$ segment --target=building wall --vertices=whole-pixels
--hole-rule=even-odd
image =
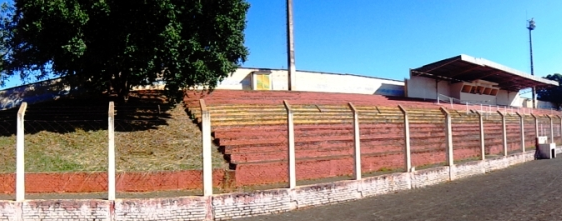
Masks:
[[[359,76],[349,75],[302,72],[297,72],[296,81],[296,90],[302,91],[325,92],[339,92],[348,93],[371,94],[391,95],[396,96],[404,96],[403,82]]]
[[[293,90],[298,91],[326,92],[347,93],[370,94],[375,94],[395,96],[404,96],[404,82],[400,81],[345,74],[339,74],[301,71],[297,71],[294,75]],[[286,70],[261,69],[253,68],[240,68],[230,76],[226,78],[218,84],[217,89],[252,90],[252,73],[257,72],[270,73],[271,85],[271,90],[288,90],[288,79]]]
[[[509,92],[505,90],[500,90],[497,95],[497,104],[500,105],[512,106],[521,107],[523,106],[523,100],[520,98],[519,93],[513,92]]]
[[[70,92],[70,87],[63,85],[60,81],[60,79],[56,79],[52,80],[48,80],[22,86],[6,89],[4,90],[0,90],[0,110],[9,109],[19,107],[21,103],[26,102],[31,104],[46,101],[55,100],[65,96]]]
[[[246,90],[252,90],[252,73],[260,71],[260,69],[256,68],[239,68],[233,73],[228,77],[224,79],[217,85],[216,89]],[[287,85],[286,71],[274,70],[266,70],[271,73],[270,76],[272,83],[272,90],[287,90],[288,86]]]
[[[464,93],[460,91],[464,83],[456,83],[450,84],[446,81],[437,81],[434,79],[421,76],[411,76],[411,78],[407,80],[407,97],[415,98],[436,99],[437,95],[436,90],[441,95],[443,95],[459,99],[464,102],[489,104],[492,105],[505,105],[517,107],[521,107],[524,106],[524,99],[520,97],[519,93],[513,92],[509,92],[505,90],[499,90],[497,96],[481,94]],[[550,107],[550,105],[545,103],[542,108],[546,107]],[[445,98],[441,97],[439,98],[443,99]]]
[[[460,98],[463,102],[464,101],[471,103],[480,103],[484,104],[497,105],[497,97],[495,96],[489,95],[485,95],[466,93],[460,92]]]
[[[537,104],[537,108],[546,109],[553,109],[558,110],[559,108],[557,104],[547,101],[545,101],[537,100],[536,106]],[[521,98],[518,98],[522,101],[523,107],[530,108],[534,107],[533,106],[532,100],[528,98],[519,97]]]
[[[417,76],[410,76],[412,77],[408,80],[407,89],[407,93],[408,91],[407,97],[416,98],[432,99],[436,99],[437,98],[436,87],[436,80],[428,78]],[[440,83],[441,88],[448,88],[448,86],[444,87]],[[443,93],[447,91],[447,89],[443,89]]]
[[[451,91],[449,88],[449,83],[445,81],[440,81],[437,83],[438,89],[438,93],[442,95],[448,96],[452,96]]]
[[[453,83],[455,84],[450,84],[449,88],[450,90],[450,97],[461,97],[461,90],[463,86],[463,83]]]
[[[340,74],[302,71],[297,71],[294,78],[293,86],[293,90],[298,91],[328,92],[345,93],[372,94],[395,96],[404,96],[404,82],[400,81],[361,76],[346,74]],[[50,80],[3,90],[0,91],[0,110],[9,109],[17,107],[23,102],[30,104],[53,100],[68,95],[70,88],[60,84],[60,79]],[[224,79],[217,85],[216,89],[249,90],[253,90],[252,83],[252,73],[257,72],[264,71],[268,73],[271,80],[270,85],[271,90],[288,90],[287,70],[248,68],[240,68]],[[151,85],[134,87],[132,90],[160,90],[164,89],[165,83],[161,81],[157,81]]]

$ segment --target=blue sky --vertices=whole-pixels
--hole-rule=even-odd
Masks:
[[[356,74],[400,80],[407,78],[409,68],[416,68],[428,63],[462,54],[484,58],[525,72],[530,73],[528,30],[526,28],[527,19],[534,18],[537,26],[533,33],[533,50],[536,76],[543,76],[554,73],[562,73],[562,12],[562,1],[558,0],[525,1],[521,0],[472,0],[468,1],[454,0],[319,0],[294,0],[295,56],[297,69],[301,70]],[[248,61],[242,66],[264,68],[287,68],[286,25],[286,0],[247,0],[251,5],[247,18],[246,45],[250,50]],[[12,86],[20,81],[11,81],[7,86]]]
[[[519,0],[472,0],[468,1],[430,0],[421,1],[411,0],[294,0],[294,25],[296,66],[298,70],[321,71],[364,75],[402,80],[407,77],[409,68],[416,68],[435,61],[463,54],[484,58],[525,72],[530,73],[528,30],[526,28],[527,19],[534,18],[537,26],[533,33],[533,47],[535,74],[539,76],[555,73],[562,73],[562,12],[562,0],[525,1]],[[286,53],[285,0],[249,0],[251,6],[248,16],[248,24],[246,32],[246,44],[250,50],[249,58],[244,67],[287,68]]]

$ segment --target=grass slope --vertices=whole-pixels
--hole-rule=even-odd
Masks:
[[[107,170],[108,122],[108,98],[81,98],[67,99],[39,104],[29,105],[25,115],[25,156],[26,172],[100,171]],[[200,129],[190,118],[181,104],[175,105],[166,102],[164,97],[156,92],[137,92],[132,94],[128,102],[122,105],[116,103],[115,130],[116,165],[118,171],[162,171],[202,169],[202,150]],[[16,115],[17,110],[0,111],[0,172],[15,172]],[[218,168],[229,168],[222,155],[214,146],[213,157],[213,167]]]

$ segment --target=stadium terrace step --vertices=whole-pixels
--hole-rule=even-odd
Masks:
[[[445,118],[409,118],[409,121],[411,125],[414,124],[429,124],[440,125],[444,125],[445,121]]]
[[[276,119],[263,119],[248,121],[241,121],[236,119],[228,120],[216,121],[211,118],[211,127],[232,126],[245,126],[272,125],[281,125],[286,124],[287,120],[282,118]],[[339,121],[333,121],[336,122],[341,122]]]
[[[216,137],[232,138],[241,136],[245,134],[251,134],[277,132],[281,132],[286,133],[287,126],[284,124],[282,125],[259,126],[247,127],[220,127],[216,128],[214,132]],[[295,133],[320,130],[324,131],[337,130],[335,131],[344,130],[353,130],[352,124],[322,124],[320,125],[295,125]],[[360,125],[360,131],[377,131],[375,130],[394,132],[397,128],[402,131],[403,129],[401,124],[370,124],[364,123]]]
[[[405,108],[408,113],[408,114],[417,115],[432,115],[443,116],[444,114],[441,109],[436,108],[432,109],[420,108]]]
[[[287,110],[283,109],[279,109],[274,107],[254,107],[252,108],[243,108],[223,109],[209,108],[211,115],[215,117],[220,116],[241,115],[245,115],[266,114],[285,114]]]
[[[453,124],[452,128],[452,132],[455,133],[465,133],[480,132],[480,128],[478,124],[475,124],[470,126],[466,125],[465,126],[461,126],[454,124]]]
[[[475,141],[480,141],[480,134],[478,133],[468,134],[464,134],[460,133],[456,135],[454,133],[453,136],[453,140],[454,146],[460,145],[464,145],[466,142]],[[479,146],[479,143],[478,144]]]
[[[215,132],[215,136],[219,141],[221,145],[242,145],[251,144],[251,142],[259,143],[276,142],[285,142],[287,134],[285,129],[278,129],[280,130],[270,131],[266,130],[260,131],[251,130],[245,131],[219,132]],[[347,130],[323,129],[310,129],[306,130],[295,130],[295,138],[297,142],[307,142],[319,140],[353,140],[353,134],[351,129]],[[403,129],[398,127],[390,128],[386,127],[386,128],[377,129],[373,128],[360,130],[362,140],[393,139],[403,139]],[[445,132],[443,128],[421,128],[411,133],[411,138],[425,138],[437,135],[441,135]],[[239,141],[241,140],[252,140],[250,141]]]
[[[263,139],[272,137],[287,136],[287,133],[285,128],[273,131],[269,130],[260,131],[260,130],[237,131],[227,132],[223,132],[215,136],[221,139],[227,140],[240,139]],[[296,129],[294,133],[295,133],[295,137],[328,136],[346,136],[353,137],[353,128],[312,128],[310,129]],[[403,131],[403,128],[393,127],[386,127],[382,128],[364,128],[360,129],[361,136],[377,134],[384,135],[386,134],[390,135],[400,133]],[[431,129],[426,131],[431,132]]]
[[[224,101],[228,101],[230,103],[237,103],[241,104],[246,103],[257,103],[256,100],[260,103],[273,103],[285,100],[291,101],[291,104],[346,104],[349,102],[353,102],[357,104],[364,104],[371,105],[376,104],[389,105],[404,103],[414,106],[418,105],[423,106],[435,106],[437,105],[425,102],[407,101],[396,101],[388,100],[385,96],[373,95],[345,94],[309,92],[293,92],[271,91],[247,91],[225,90],[215,90],[212,94],[198,95],[195,93],[188,94],[184,100],[187,102],[204,98],[209,104],[213,104],[213,102],[218,101],[217,104]]]
[[[269,144],[286,143],[287,139],[285,135],[278,135],[280,136],[275,136],[259,138],[260,137],[241,139],[223,139],[219,138],[219,146],[235,146],[240,145],[263,144]],[[353,137],[351,133],[346,136],[337,136],[333,135],[329,136],[295,136],[295,142],[298,143],[319,142],[322,141],[353,141]],[[403,139],[403,136],[395,134],[383,134],[376,133],[372,134],[361,134],[361,140],[382,140]],[[422,139],[428,136],[422,133],[421,135],[412,135],[411,138],[413,139],[418,138]],[[432,138],[427,139],[432,141]]]
[[[404,128],[404,116],[398,105],[406,109],[409,118],[412,156],[412,165],[419,166],[444,163],[446,159],[445,144],[445,115],[441,108],[446,108],[451,115],[453,135],[454,160],[478,159],[480,152],[480,129],[478,116],[472,109],[479,110],[480,106],[470,106],[467,112],[467,105],[440,105],[418,99],[399,99],[376,95],[282,91],[216,90],[210,94],[188,91],[184,99],[184,104],[197,123],[201,120],[200,99],[203,98],[210,112],[212,133],[224,156],[235,171],[236,185],[251,185],[271,183],[287,182],[287,111],[283,101],[290,103],[293,114],[297,176],[298,180],[323,178],[344,175],[351,175],[353,171],[353,113],[348,102],[355,106],[360,124],[360,130],[362,167],[365,173],[383,170],[403,168]],[[497,112],[482,113],[485,133],[485,154],[503,155],[503,147],[502,118]],[[508,151],[520,150],[520,139],[519,116],[506,112],[506,122]],[[530,116],[524,116],[526,146],[534,146],[535,120]],[[549,125],[550,119],[539,114],[546,112],[536,111],[540,124]]]
[[[350,155],[345,157],[327,157],[307,159],[300,159],[296,161],[296,172],[298,180],[314,179],[347,175],[351,175],[353,170],[353,160]],[[286,161],[278,161],[274,162],[250,163],[241,163],[235,165],[236,175],[235,173],[236,185],[240,186],[252,184],[265,184],[287,182],[287,170],[288,166]],[[394,169],[403,167],[403,157],[401,153],[392,153],[381,155],[382,154],[362,155],[362,168],[365,173],[377,171],[381,169]]]
[[[458,120],[452,119],[453,128],[454,127],[459,127],[459,125],[464,125],[462,124],[469,125],[471,126],[469,127],[474,127],[479,125],[479,121],[477,119],[475,120]]]
[[[480,142],[479,138],[475,139],[462,139],[462,142],[458,143],[452,146],[455,151],[456,149],[471,148],[475,148],[480,149]]]
[[[284,152],[279,152],[257,153],[233,154],[230,157],[231,163],[237,164],[242,163],[255,162],[259,162],[281,160],[288,160],[288,155],[286,151]],[[328,157],[351,157],[353,153],[353,148],[349,147],[345,148],[322,150],[295,150],[296,159],[306,159]]]
[[[224,146],[224,154],[233,154],[249,152],[277,152],[275,151],[286,153],[288,149],[286,142],[281,144],[264,144],[240,145]],[[367,152],[378,152],[382,150],[403,150],[404,142],[398,138],[394,139],[389,139],[369,140],[365,139],[361,140],[361,150]],[[305,150],[316,150],[340,148],[353,148],[353,144],[352,140],[342,141],[330,141],[322,140],[324,141],[306,142],[299,142],[295,143],[295,149],[298,150],[302,149]]]
[[[272,152],[257,152],[238,154],[231,154],[227,156],[233,164],[266,162],[288,160],[288,155],[286,150],[282,151]],[[353,146],[350,146],[319,150],[315,149],[296,149],[295,154],[297,160],[302,159],[308,159],[328,157],[344,157],[344,158],[353,156]],[[374,149],[364,148],[366,149],[361,151],[362,155],[369,156],[392,154],[396,154],[401,153],[401,148],[389,149]]]

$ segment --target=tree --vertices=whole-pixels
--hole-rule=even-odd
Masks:
[[[548,75],[543,78],[555,81],[559,83],[559,86],[544,88],[537,90],[537,99],[543,100],[544,101],[548,101],[552,102],[558,106],[562,105],[562,75],[558,73],[554,73],[556,74]]]
[[[9,7],[8,3],[3,3],[0,7],[0,86],[3,86],[5,81],[8,77],[4,72],[5,62],[5,57],[6,59],[9,52],[9,50],[7,47],[7,43],[10,38],[10,33],[7,28],[10,23],[10,19],[9,16],[13,8]]]
[[[99,92],[103,91],[116,93],[125,100],[132,86],[148,85],[157,80],[165,80],[167,90],[171,92],[194,86],[201,86],[212,89],[225,77],[236,70],[238,66],[246,60],[248,51],[244,44],[244,32],[246,15],[249,5],[245,0],[143,0],[134,2],[118,0],[16,0],[13,9],[2,13],[9,18],[0,28],[3,34],[0,51],[5,47],[7,52],[0,62],[0,70],[3,76],[19,75],[23,78],[35,77],[40,80],[51,74],[62,77],[68,84],[86,91]]]

